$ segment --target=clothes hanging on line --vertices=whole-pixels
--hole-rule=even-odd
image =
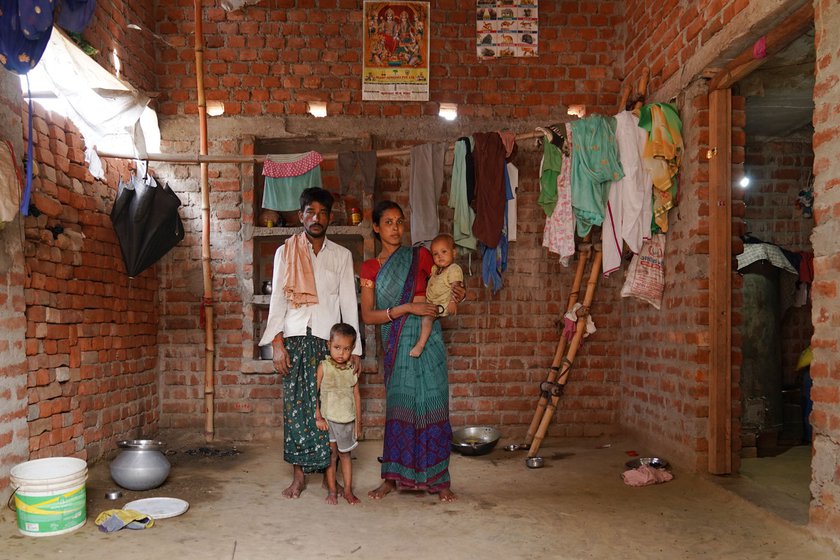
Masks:
[[[314,151],[301,154],[295,154],[273,155],[267,156],[263,166],[263,173],[265,179],[262,208],[278,211],[300,211],[300,194],[308,187],[322,187],[320,164],[323,160],[322,155]]]
[[[431,143],[413,147],[411,151],[411,171],[409,187],[409,203],[411,211],[411,234],[412,244],[422,243],[426,244],[439,234],[438,202],[442,189],[444,174],[444,160],[446,148],[446,143]]]

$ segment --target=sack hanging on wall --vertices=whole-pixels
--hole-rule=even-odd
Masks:
[[[664,272],[665,234],[656,234],[650,239],[644,241],[639,253],[634,255],[629,266],[626,280],[621,292],[622,297],[634,297],[645,301],[660,310],[665,285]]]
[[[15,217],[19,209],[21,194],[21,188],[22,182],[19,168],[17,166],[14,151],[10,142],[7,140],[0,143],[0,229],[3,229],[7,223],[11,222]]]

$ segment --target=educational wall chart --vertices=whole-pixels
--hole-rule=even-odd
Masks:
[[[409,101],[429,101],[429,22],[429,2],[412,1],[398,2],[375,2],[366,0],[364,4],[363,77],[363,100]]]
[[[529,57],[538,55],[538,0],[505,1],[501,0],[477,0],[476,21],[477,43],[477,54],[480,59],[511,57]]]

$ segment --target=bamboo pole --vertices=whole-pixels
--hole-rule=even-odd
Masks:
[[[531,444],[528,453],[528,458],[536,456],[556,410],[563,388],[568,380],[569,375],[586,328],[586,322],[601,269],[601,248],[599,244],[595,249],[593,261],[588,280],[582,308],[578,312],[578,320],[575,333],[565,358],[562,363],[562,368],[557,379],[557,383],[561,389],[557,394],[552,394],[550,401],[547,406],[534,439]]]
[[[575,275],[567,303],[566,312],[570,312],[578,300],[581,285],[586,265],[592,252],[592,247],[588,236],[583,242],[587,242],[580,252]],[[545,411],[550,395],[549,391],[543,390],[541,385],[540,397],[536,409],[525,438],[525,444],[530,445],[533,440]],[[567,338],[561,333],[552,362],[547,375],[546,384],[554,384],[560,371],[561,361],[566,349]]]
[[[214,331],[210,246],[210,210],[208,161],[202,161],[200,165],[200,177],[202,209],[202,262],[204,290],[202,303],[205,319],[205,365],[204,388],[205,422],[205,438],[208,442],[214,439]],[[194,0],[195,16],[195,58],[200,141],[200,154],[205,157],[208,153],[207,119],[204,83],[204,50],[202,0]]]
[[[628,101],[631,93],[632,88],[631,84],[627,83],[623,86],[621,98],[619,104],[619,111],[623,111],[626,110]]]
[[[644,103],[649,79],[650,72],[649,68],[645,67],[637,85],[635,102],[632,110],[637,116]]]
[[[234,155],[210,155],[203,153],[198,155],[192,154],[171,154],[151,153],[141,157],[135,155],[98,151],[96,153],[102,158],[124,159],[186,164],[219,163],[255,164],[264,162],[267,156],[263,155],[240,156]],[[376,150],[377,158],[408,156],[412,152],[410,147]],[[541,128],[536,131],[518,134],[516,136],[517,141],[527,140],[544,136]],[[321,154],[324,160],[338,160],[338,153]],[[199,105],[199,114],[203,109],[205,116],[203,120],[206,129],[206,107]],[[202,87],[200,102],[203,102],[203,85]],[[450,143],[448,149],[454,149],[454,143]]]

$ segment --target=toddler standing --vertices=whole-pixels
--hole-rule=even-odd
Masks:
[[[361,401],[358,379],[349,360],[356,341],[357,333],[353,327],[344,323],[337,323],[331,329],[328,343],[329,357],[321,361],[316,371],[317,387],[320,397],[315,413],[316,425],[321,430],[328,430],[331,452],[330,464],[325,473],[328,492],[326,503],[333,505],[337,504],[337,493],[336,470],[340,461],[344,485],[343,496],[351,505],[359,503],[359,499],[352,493],[352,468],[350,451],[357,446],[362,427],[361,412]]]

